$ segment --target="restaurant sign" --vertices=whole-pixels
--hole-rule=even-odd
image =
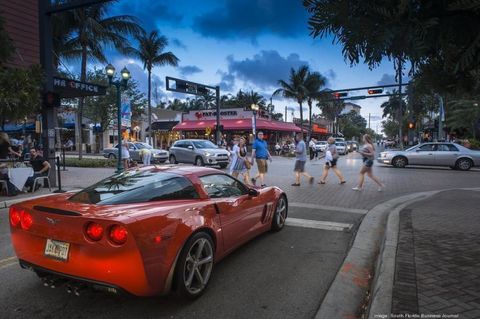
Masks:
[[[220,119],[251,119],[254,113],[250,110],[246,110],[242,108],[232,108],[230,109],[225,109],[220,111]],[[212,120],[216,119],[216,110],[198,110],[196,111],[190,111],[183,114],[183,121],[191,121]],[[256,116],[268,119],[269,117],[267,113],[261,113],[259,112]]]

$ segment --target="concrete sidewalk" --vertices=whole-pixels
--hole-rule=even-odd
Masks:
[[[389,227],[387,227],[386,241],[384,245],[376,271],[376,276],[373,284],[369,318],[423,318],[422,316],[430,318],[480,318],[480,255],[480,218],[480,192],[471,190],[452,190],[438,193],[404,208],[396,214],[389,215]]]

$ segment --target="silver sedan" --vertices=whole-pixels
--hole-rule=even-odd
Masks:
[[[465,171],[475,166],[480,166],[480,151],[471,150],[455,143],[436,142],[434,143],[425,143],[414,146],[404,151],[389,151],[381,152],[377,160],[379,163],[392,165],[395,167],[402,168],[408,165],[444,166]]]

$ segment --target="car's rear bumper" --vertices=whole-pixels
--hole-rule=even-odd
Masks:
[[[63,261],[51,258],[44,255],[47,238],[32,234],[30,232],[19,229],[12,229],[11,239],[17,257],[25,265],[33,265],[38,269],[52,273],[60,274],[64,277],[78,278],[83,282],[87,281],[97,283],[109,287],[113,287],[131,294],[139,296],[149,296],[163,293],[165,281],[168,271],[160,263],[154,267],[150,266],[150,275],[147,274],[143,259],[135,244],[131,243],[128,247],[108,247],[100,242],[83,244],[71,242],[67,260]],[[61,234],[53,233],[47,237],[57,240],[62,241]],[[151,273],[155,273],[152,277]]]

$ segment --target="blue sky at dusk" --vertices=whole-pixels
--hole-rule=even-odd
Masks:
[[[320,71],[328,80],[328,88],[337,89],[381,84],[394,83],[394,75],[393,63],[386,61],[372,71],[362,64],[351,67],[342,57],[341,46],[332,44],[332,39],[314,39],[310,36],[307,23],[309,13],[303,8],[301,0],[238,0],[170,1],[157,0],[145,1],[121,0],[112,5],[112,14],[128,14],[136,16],[147,31],[157,29],[170,40],[167,50],[173,52],[180,60],[179,67],[158,67],[154,69],[154,79],[162,90],[161,96],[165,99],[173,96],[171,92],[165,92],[164,76],[178,77],[211,85],[220,85],[222,94],[230,93],[235,94],[239,89],[259,91],[267,100],[278,86],[278,79],[288,80],[289,68],[307,64],[312,71]],[[146,74],[140,61],[136,61],[116,53],[111,55],[113,64],[119,69],[126,65],[132,73],[133,78],[140,82],[140,88],[146,92]],[[380,105],[385,99],[378,98],[356,101],[362,108],[362,115],[367,118],[368,112],[372,114],[372,129],[376,129],[381,113]],[[286,105],[296,107],[296,102],[274,97],[274,102],[277,112],[283,112]],[[287,117],[291,121],[291,111]],[[296,110],[295,117],[300,115]],[[318,107],[314,112],[319,113]]]

